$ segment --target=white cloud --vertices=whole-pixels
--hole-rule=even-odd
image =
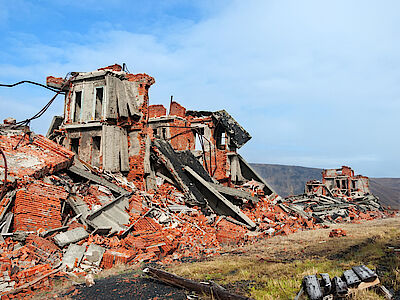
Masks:
[[[399,96],[400,43],[397,38],[400,25],[396,15],[400,5],[394,1],[379,3],[372,1],[301,1],[283,1],[236,1],[196,23],[185,20],[171,26],[177,29],[162,36],[162,28],[151,28],[147,34],[137,33],[134,28],[115,29],[110,20],[81,32],[64,32],[66,40],[58,45],[36,41],[27,44],[21,36],[18,53],[31,63],[20,66],[5,63],[0,67],[0,79],[34,77],[42,82],[47,75],[63,76],[67,71],[89,71],[109,64],[126,62],[131,72],[145,72],[155,77],[156,83],[151,89],[151,103],[167,103],[171,94],[187,108],[211,110],[226,108],[254,137],[243,149],[249,161],[269,162],[318,166],[346,163],[357,167],[361,173],[385,176],[400,174],[400,165],[390,164],[397,159],[396,149],[400,148],[400,142],[393,138],[400,124],[395,112],[400,110]]]

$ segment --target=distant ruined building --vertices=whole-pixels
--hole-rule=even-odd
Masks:
[[[327,169],[322,172],[322,184],[320,181],[314,180],[307,182],[305,188],[305,194],[317,194],[329,196],[336,196],[359,197],[365,196],[370,194],[369,183],[369,178],[365,176],[359,175],[354,175],[354,171],[350,167],[346,166],[342,166],[342,168],[338,169]]]

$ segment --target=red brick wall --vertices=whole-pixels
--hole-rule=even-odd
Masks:
[[[35,231],[39,229],[43,229],[47,230],[57,228],[62,226],[61,219],[61,200],[65,200],[68,195],[64,188],[60,187],[38,180],[28,185],[24,189],[17,191],[15,198],[14,211],[14,231]]]
[[[156,83],[155,82],[154,78],[146,74],[127,74],[126,76],[130,82],[138,82],[139,84],[138,89],[139,95],[144,97],[144,101],[140,107],[139,106],[139,111],[142,115],[143,117],[142,119],[147,121],[148,117],[148,102],[149,104],[148,90],[152,84]]]
[[[153,118],[157,117],[166,116],[166,108],[162,105],[150,105],[148,108],[149,114],[149,118]]]
[[[169,129],[170,135],[170,142],[172,146],[174,149],[179,151],[184,150],[194,150],[195,148],[195,137],[193,131],[189,128],[184,128],[186,127],[190,127],[190,122],[185,121],[181,120],[174,120],[170,125]]]
[[[129,160],[130,170],[127,176],[128,181],[130,181],[134,183],[138,189],[145,190],[144,173],[144,159],[146,147],[146,143],[147,135],[150,135],[150,139],[154,138],[153,137],[153,132],[151,128],[144,125],[146,124],[142,124],[142,127],[137,127],[137,129],[140,129],[138,136],[139,144],[139,153],[135,155],[130,155]],[[128,142],[128,147],[130,147],[132,142],[129,137]]]
[[[170,110],[169,115],[173,115],[183,117],[183,119],[186,115],[186,109],[178,103],[174,101],[172,101],[170,106]]]
[[[122,71],[122,66],[117,64],[113,64],[115,65],[106,66],[108,67],[99,68],[98,71],[105,70],[110,70],[119,72]]]
[[[214,150],[214,148],[211,152],[211,164],[210,161],[210,152],[207,151],[206,154],[205,153],[208,168],[211,173],[210,175],[214,174],[213,175],[213,177],[219,181],[225,182],[229,180],[229,176],[227,175],[229,168],[229,164],[227,154],[227,152],[229,151],[216,149],[216,155]],[[204,167],[206,167],[206,165],[204,162]],[[215,161],[215,155],[216,157],[216,164]]]

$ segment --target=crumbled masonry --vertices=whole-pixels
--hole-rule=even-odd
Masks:
[[[162,105],[149,105],[148,89],[156,81],[147,74],[128,74],[118,64],[89,72],[73,72],[68,81],[54,77],[47,77],[48,86],[65,91],[64,115],[55,117],[46,137],[34,133],[26,126],[17,126],[15,121],[8,117],[0,127],[0,146],[6,157],[0,161],[1,176],[0,217],[0,299],[30,297],[34,291],[50,288],[54,278],[65,278],[96,273],[120,263],[135,266],[145,262],[169,263],[187,258],[197,259],[218,255],[222,245],[232,243],[238,245],[277,235],[285,235],[301,230],[325,227],[332,223],[351,222],[386,217],[392,215],[381,207],[377,198],[369,194],[367,177],[358,177],[347,167],[339,171],[325,170],[323,183],[307,183],[306,194],[282,199],[274,191],[237,152],[251,137],[225,110],[213,112],[188,110],[172,99],[168,112]]]

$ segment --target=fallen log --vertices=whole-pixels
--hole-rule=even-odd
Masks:
[[[168,272],[150,267],[147,267],[142,271],[146,274],[165,283],[175,286],[187,289],[187,290],[194,291],[201,294],[205,294],[217,300],[251,300],[253,299],[243,296],[232,294],[228,292],[221,286],[213,282],[198,282],[181,277]]]

